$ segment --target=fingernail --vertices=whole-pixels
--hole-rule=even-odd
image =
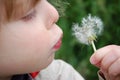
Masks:
[[[90,60],[91,65],[92,64],[96,64],[96,61],[94,57],[91,57]]]

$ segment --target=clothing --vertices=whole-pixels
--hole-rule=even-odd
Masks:
[[[99,80],[106,80],[104,74],[100,71],[97,72]]]
[[[29,74],[21,75],[22,76],[18,75],[15,76],[14,75],[12,80],[85,80],[72,66],[68,64],[61,60],[55,60],[45,69],[40,71],[34,79],[32,78],[31,77]],[[16,77],[15,79],[14,77]],[[20,78],[21,77],[23,78]]]
[[[50,66],[46,68],[46,69],[41,71],[40,73],[36,78],[36,80],[84,80],[82,76],[74,69],[73,68],[72,66],[68,64],[61,60],[54,60],[50,65]]]
[[[23,74],[21,75],[17,75],[13,76],[11,80],[32,80],[32,77],[28,74]]]

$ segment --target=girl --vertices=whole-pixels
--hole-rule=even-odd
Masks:
[[[60,60],[58,60],[54,61],[54,55],[56,51],[60,48],[62,36],[63,34],[62,30],[56,25],[56,23],[59,17],[58,13],[54,7],[50,4],[49,4],[47,0],[0,0],[0,49],[0,80],[34,80],[32,79],[39,80],[83,80],[83,79],[71,66]],[[47,66],[50,64],[49,68]],[[43,70],[41,70],[45,68],[47,69]]]
[[[45,0],[0,0],[0,80],[84,80],[78,72],[77,72],[68,64],[60,60],[54,60],[54,56],[55,52],[59,49],[62,41],[61,41],[63,33],[61,29],[56,25],[56,23],[59,17],[59,15],[55,8]],[[91,58],[91,62],[95,65],[100,62],[100,66],[96,65],[102,69],[106,70],[102,71],[105,76],[106,79],[110,80],[120,80],[119,75],[120,71],[119,70],[120,68],[115,66],[120,64],[119,63],[119,54],[119,50],[120,48],[116,46],[117,47],[113,46],[113,47],[104,48],[97,51],[97,54],[94,54]],[[115,75],[110,76],[105,72],[109,70],[108,69],[112,71],[115,71]],[[112,59],[108,58],[107,56],[113,56],[112,52],[113,53],[117,55],[112,58]],[[107,67],[103,66],[104,63],[109,63]],[[109,68],[112,63],[113,62],[114,62],[113,67]],[[108,53],[112,54],[108,55]],[[112,49],[112,51],[109,50]]]

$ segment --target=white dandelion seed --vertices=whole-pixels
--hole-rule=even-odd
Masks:
[[[86,45],[92,44],[94,51],[96,51],[95,45],[94,44],[94,40],[96,40],[98,34],[99,35],[100,35],[103,29],[103,25],[102,20],[98,17],[94,16],[93,18],[91,15],[90,13],[88,16],[88,17],[82,19],[82,22],[80,26],[78,23],[74,24],[72,30],[75,32],[73,33],[79,41],[80,42],[84,44],[88,44]]]

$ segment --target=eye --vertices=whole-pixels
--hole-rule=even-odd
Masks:
[[[35,16],[36,12],[37,11],[33,10],[25,16],[21,18],[23,21],[27,21],[32,20]]]

